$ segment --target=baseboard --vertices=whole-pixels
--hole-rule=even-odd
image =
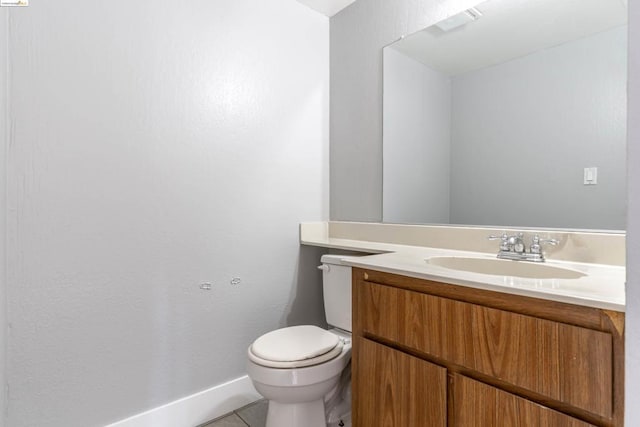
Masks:
[[[105,427],[194,427],[258,400],[262,398],[255,389],[247,375],[175,401],[109,425]]]

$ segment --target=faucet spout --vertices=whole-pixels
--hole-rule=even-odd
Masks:
[[[525,248],[524,239],[523,241],[524,234],[521,232],[516,235],[511,236],[508,241],[510,247],[512,251],[516,253],[521,254],[525,253]]]
[[[546,244],[556,245],[560,243],[555,239],[541,239],[537,234],[533,238],[528,252],[524,240],[524,233],[520,232],[510,236],[506,232],[499,236],[492,235],[487,238],[490,240],[501,240],[499,251],[497,255],[498,258],[519,261],[544,262],[545,260],[541,245]]]

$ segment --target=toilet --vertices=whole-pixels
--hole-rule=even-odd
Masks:
[[[327,322],[330,326],[328,330],[311,325],[292,326],[269,332],[256,339],[248,349],[247,372],[257,391],[268,400],[266,427],[321,427],[350,425],[351,397],[350,361],[351,357],[351,267],[341,264],[340,259],[345,256],[325,255],[321,258],[323,274],[324,303]]]

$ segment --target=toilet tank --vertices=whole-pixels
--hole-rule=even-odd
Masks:
[[[323,284],[324,304],[327,323],[332,326],[351,332],[352,330],[352,270],[350,266],[344,265],[340,262],[340,258],[345,258],[345,255],[323,255],[321,259],[322,264],[321,268],[323,272]]]

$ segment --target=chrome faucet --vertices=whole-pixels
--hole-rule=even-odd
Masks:
[[[534,235],[528,252],[524,240],[524,233],[520,232],[510,236],[505,232],[500,236],[492,235],[487,237],[490,240],[500,240],[500,245],[497,258],[520,261],[544,262],[545,258],[542,249],[542,244],[556,245],[560,243],[558,239],[540,239],[539,235]]]

